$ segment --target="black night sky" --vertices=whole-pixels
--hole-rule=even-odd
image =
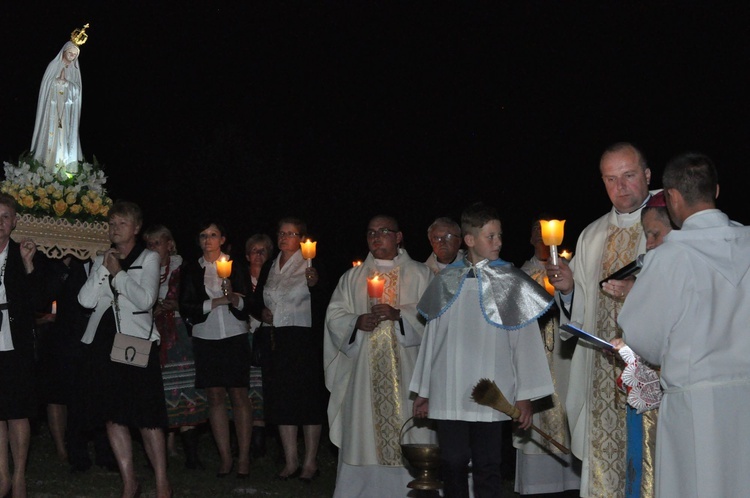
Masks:
[[[598,158],[607,144],[632,140],[644,149],[658,187],[663,166],[670,157],[690,149],[707,153],[718,164],[721,186],[720,207],[736,220],[750,224],[746,166],[750,156],[748,7],[712,2],[286,2],[130,2],[41,2],[6,4],[0,23],[5,40],[0,85],[0,159],[14,161],[30,147],[39,87],[44,70],[75,28],[90,22],[88,42],[81,49],[83,103],[80,133],[84,156],[104,164],[110,197],[134,200],[144,208],[147,224],[161,222],[173,229],[183,255],[197,256],[195,223],[208,215],[224,218],[235,250],[255,231],[273,232],[279,217],[292,214],[305,219],[318,242],[319,255],[331,273],[339,273],[367,253],[364,232],[369,217],[383,211],[400,219],[407,249],[416,260],[430,254],[424,230],[437,215],[459,216],[463,206],[480,199],[500,207],[505,231],[503,257],[519,265],[531,254],[528,239],[530,220],[542,211],[567,220],[564,248],[573,249],[579,231],[610,207],[598,174]]]

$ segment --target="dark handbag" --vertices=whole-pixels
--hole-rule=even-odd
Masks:
[[[274,349],[274,326],[262,326],[253,331],[251,363],[251,366],[265,368],[269,368],[271,365],[271,356]]]

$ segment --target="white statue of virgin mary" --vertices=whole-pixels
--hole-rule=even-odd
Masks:
[[[78,58],[81,49],[74,43],[69,40],[47,67],[41,85],[37,107],[36,118],[31,150],[33,157],[45,166],[48,171],[55,172],[64,165],[67,172],[77,173],[78,161],[83,160],[79,136],[79,128],[82,94],[82,83]]]

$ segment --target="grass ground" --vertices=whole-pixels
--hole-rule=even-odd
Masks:
[[[169,458],[168,474],[176,497],[227,498],[247,496],[283,498],[330,498],[334,491],[336,470],[336,451],[324,433],[318,460],[321,475],[309,485],[297,480],[281,481],[274,479],[283,466],[280,447],[276,438],[268,438],[268,455],[253,461],[249,479],[237,479],[234,474],[221,479],[216,477],[219,460],[210,432],[203,426],[199,442],[199,454],[206,468],[202,470],[186,470],[178,437],[176,448],[178,455]],[[116,498],[120,496],[121,483],[119,474],[96,466],[83,473],[71,473],[68,464],[58,460],[55,455],[54,444],[46,426],[41,423],[32,438],[27,477],[28,497],[34,498]],[[143,490],[142,498],[153,498],[155,494],[154,480],[141,444],[134,443],[135,465]],[[513,490],[513,480],[505,480],[505,497],[519,497]],[[513,466],[509,461],[504,470],[504,475],[513,477]],[[512,460],[512,451],[505,454]],[[420,494],[412,492],[415,498]]]

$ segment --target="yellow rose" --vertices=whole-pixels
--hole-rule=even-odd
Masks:
[[[107,217],[109,212],[110,206],[106,205],[102,207],[99,214],[103,217]]]
[[[63,215],[67,210],[67,204],[64,200],[60,199],[54,203],[53,208],[55,214],[59,217]]]
[[[47,197],[43,197],[45,198],[40,199],[38,203],[39,207],[43,208],[41,209],[49,210],[51,206],[51,200]]]
[[[81,212],[82,208],[82,206],[77,204],[75,205],[70,206],[70,212],[73,214],[78,214]]]
[[[46,187],[46,191],[48,195],[53,195],[56,191],[57,189],[53,186],[55,185],[49,185]]]
[[[58,200],[62,199],[63,195],[62,191],[57,189],[54,189],[53,187],[53,191],[51,194],[52,198],[56,200]]]
[[[19,201],[22,206],[27,208],[31,208],[35,206],[35,201],[33,197],[29,195],[25,195],[27,196],[22,196]]]
[[[86,207],[86,209],[90,214],[95,215],[99,214],[102,208],[102,203],[98,200],[95,202],[89,203]]]
[[[65,201],[68,205],[72,205],[76,203],[77,201],[77,197],[75,193],[73,192],[69,192],[65,197]]]
[[[43,187],[37,187],[34,192],[38,198],[45,198],[47,197],[47,193],[45,188]]]

